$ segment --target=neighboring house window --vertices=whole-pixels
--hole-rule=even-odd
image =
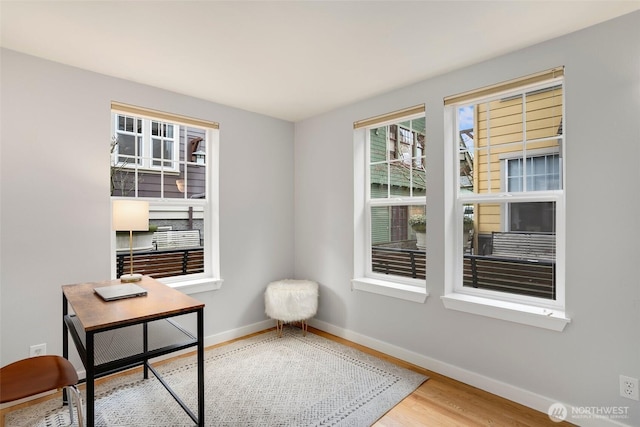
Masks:
[[[426,226],[426,181],[424,164],[425,142],[425,123],[424,106],[405,111],[406,115],[394,114],[355,124],[354,148],[356,153],[355,180],[357,188],[355,197],[356,231],[354,239],[354,286],[359,289],[415,300],[423,300],[426,296],[425,246]],[[402,285],[407,292],[403,294],[398,285]]]
[[[179,126],[175,124],[164,123],[155,121],[151,121],[151,136],[152,158],[152,167],[163,166],[175,170],[177,166],[177,162],[173,162],[177,157],[178,145],[176,142],[176,138],[179,132]]]
[[[129,198],[143,199],[149,202],[150,216],[150,229],[148,233],[136,233],[134,241],[134,270],[169,283],[183,284],[189,281],[214,282],[219,276],[217,205],[218,143],[218,127],[216,123],[153,111],[112,102],[111,185],[112,199]],[[114,277],[120,276],[124,267],[129,267],[129,240],[127,232],[125,236],[116,235],[114,253]]]
[[[522,158],[510,159],[506,160],[506,175],[507,193],[524,191],[525,183],[523,172],[527,170],[526,185],[528,191],[560,190],[560,158],[558,154],[534,156],[528,158],[526,168]],[[555,217],[554,203],[550,202],[539,202],[535,203],[520,203],[507,205],[507,231],[554,233]]]
[[[116,158],[116,162],[121,165],[134,164],[141,164],[141,157],[138,153],[143,153],[142,142],[143,135],[142,126],[143,119],[122,115],[111,114],[116,123],[115,128],[115,137],[114,141],[118,140],[118,144],[113,147],[113,153]]]
[[[460,172],[450,175],[458,177],[449,185],[446,211],[450,213],[448,240],[455,243],[447,253],[447,276],[444,300],[446,307],[483,314],[482,304],[486,306],[488,315],[511,320],[514,312],[522,311],[548,317],[552,328],[562,329],[568,320],[564,315],[564,230],[565,222],[564,203],[565,197],[563,181],[565,139],[563,69],[556,69],[533,76],[445,99],[447,146],[452,151],[453,167]]]
[[[173,123],[168,123],[140,117],[135,117],[113,112],[112,116],[114,121],[114,137],[117,142],[114,148],[114,155],[118,166],[152,169],[163,169],[171,171],[178,171],[178,165],[179,145],[177,140],[180,132],[180,125]]]

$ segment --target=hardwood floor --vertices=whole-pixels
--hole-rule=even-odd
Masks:
[[[547,414],[540,412],[428,370],[416,366],[374,350],[310,327],[310,332],[355,348],[401,366],[429,376],[428,380],[374,424],[374,427],[447,426],[524,426],[536,427],[545,426],[572,426],[569,422],[558,423],[551,421]]]
[[[572,424],[564,422],[560,423],[552,422],[546,413],[540,412],[433,372],[325,332],[309,327],[309,332],[355,348],[408,369],[427,375],[429,379],[375,423],[373,427],[401,427],[424,426],[444,427],[455,426],[516,426],[529,427],[552,426],[571,426]],[[4,426],[4,416],[7,412],[37,403],[50,398],[59,398],[59,393],[53,395],[4,409],[0,411],[0,426]],[[221,346],[237,340],[267,332],[263,331],[213,346],[207,348]],[[105,381],[105,377],[97,381]]]

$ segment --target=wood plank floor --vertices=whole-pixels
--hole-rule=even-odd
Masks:
[[[396,427],[429,426],[443,427],[456,426],[516,426],[529,427],[552,426],[569,426],[573,424],[552,422],[546,413],[540,412],[433,372],[325,332],[309,327],[309,331],[323,337],[352,347],[403,367],[426,375],[430,378],[410,395],[392,409],[374,424],[374,427]],[[59,398],[60,393],[0,410],[0,426],[4,427],[4,417],[7,412],[53,398]],[[266,332],[263,331],[209,347],[217,347],[235,341]],[[113,377],[111,376],[96,381],[101,382]]]
[[[310,327],[310,332],[355,348],[408,369],[427,375],[429,379],[410,395],[392,409],[373,425],[374,427],[449,426],[516,426],[529,427],[552,426],[572,426],[568,422],[559,423],[551,421],[548,415],[436,373],[416,366],[374,350]]]

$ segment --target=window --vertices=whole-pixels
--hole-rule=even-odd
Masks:
[[[455,243],[447,255],[448,276],[444,300],[447,307],[514,320],[513,311],[549,317],[550,328],[562,329],[568,320],[564,316],[564,189],[563,180],[565,143],[563,69],[556,69],[533,76],[445,99],[445,109],[449,150],[453,150],[452,157],[455,178],[449,187],[450,239]]]
[[[178,171],[178,155],[179,145],[177,140],[180,130],[180,126],[176,124],[163,122],[149,119],[114,113],[112,114],[114,122],[114,152],[116,164],[121,167],[155,169],[164,169],[170,171]]]
[[[174,286],[189,286],[198,291],[219,287],[218,229],[217,216],[218,124],[169,114],[112,102],[111,120],[113,136],[111,146],[111,199],[134,198],[149,201],[150,231],[135,234],[133,259],[135,271],[161,280]],[[129,266],[129,236],[120,236],[117,232],[113,248],[114,260],[114,277],[120,277],[125,266]]]
[[[357,186],[355,205],[356,220],[354,282],[355,288],[422,302],[426,297],[425,282],[426,190],[425,161],[425,121],[424,108],[422,106],[356,124],[354,140],[356,155],[355,180]]]
[[[560,190],[560,158],[558,154],[547,155],[528,158],[527,165],[523,165],[523,159],[519,158],[508,160],[505,168],[506,174],[505,181],[507,185],[507,193],[524,191],[525,183],[523,179],[523,170],[527,170],[526,186],[531,191]],[[552,202],[541,202],[539,203],[520,203],[508,205],[507,221],[508,231],[535,232],[554,233],[555,208]]]

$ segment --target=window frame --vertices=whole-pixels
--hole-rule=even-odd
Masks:
[[[565,234],[566,222],[565,203],[566,185],[564,161],[565,157],[566,126],[564,77],[560,76],[531,83],[511,84],[504,90],[497,89],[493,92],[480,90],[477,98],[467,97],[456,102],[445,103],[444,109],[445,161],[445,201],[445,291],[441,298],[446,308],[558,331],[562,331],[570,321],[565,312]],[[562,118],[563,131],[558,149],[560,158],[560,176],[562,185],[560,190],[507,192],[505,180],[500,191],[492,193],[465,193],[460,190],[458,127],[458,108],[468,105],[475,105],[515,95],[525,95],[533,90],[550,87],[559,85],[563,87]],[[510,203],[517,202],[548,202],[555,202],[556,246],[556,296],[555,300],[484,289],[464,287],[462,277],[463,270],[462,241],[464,206],[470,204],[485,203],[500,204],[502,213],[506,212]],[[528,151],[523,147],[524,158],[529,157],[535,150]],[[506,162],[501,157],[500,168],[506,167]],[[506,170],[498,171],[502,177],[506,176]],[[523,133],[523,145],[527,136]],[[527,172],[523,171],[525,181]],[[523,157],[514,155],[510,158]]]
[[[421,112],[403,115],[399,113],[390,113],[393,117],[386,120],[374,120],[363,126],[354,125],[354,263],[352,285],[352,289],[423,303],[428,296],[426,289],[426,280],[416,279],[409,277],[390,275],[374,272],[372,268],[372,259],[371,255],[372,239],[371,231],[372,220],[371,207],[413,206],[421,206],[426,207],[426,196],[410,197],[397,197],[392,194],[387,198],[371,198],[371,191],[370,130],[394,124],[425,117],[423,105]],[[413,137],[411,165],[415,167],[413,156],[415,152],[415,146],[418,142],[414,131],[409,130],[414,133]],[[396,153],[399,149],[400,139],[397,135],[394,142]],[[391,159],[388,144],[386,150],[388,163]],[[425,145],[423,140],[422,147],[424,155]],[[405,161],[397,156],[394,160]]]
[[[110,196],[110,200],[127,199],[136,199],[148,201],[150,205],[159,208],[173,206],[193,206],[203,209],[204,235],[204,272],[186,275],[161,278],[156,280],[189,294],[219,289],[222,284],[220,271],[219,236],[219,131],[217,123],[198,120],[170,114],[112,102],[111,113],[112,132],[117,126],[116,122],[118,114],[142,119],[150,124],[152,121],[174,124],[174,146],[175,156],[173,162],[177,165],[175,173],[163,166],[148,168],[143,165],[128,165],[138,173],[139,169],[145,172],[163,171],[165,173],[175,174],[179,173],[179,166],[181,161],[179,156],[180,136],[180,126],[204,129],[206,144],[205,173],[205,198],[187,198],[185,192],[185,198],[138,197],[137,186],[133,197]],[[115,279],[115,269],[117,260],[116,245],[116,233],[113,231],[111,241],[111,278]],[[110,163],[112,167],[119,154],[115,152]],[[190,159],[185,159],[185,169],[187,164],[196,164]],[[191,152],[187,147],[187,153]]]

